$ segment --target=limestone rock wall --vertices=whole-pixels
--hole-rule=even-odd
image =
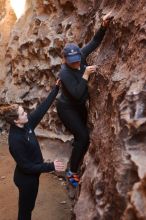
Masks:
[[[10,32],[16,20],[16,17],[12,9],[9,1],[1,0],[0,1],[0,68],[1,66],[0,75],[0,90],[2,85],[3,86],[6,70],[5,67],[6,67],[5,62],[5,55],[9,40]]]
[[[89,58],[89,64],[97,64],[97,73],[90,80],[89,90],[90,94],[89,123],[91,131],[91,143],[84,161],[84,172],[82,178],[79,196],[74,209],[77,220],[142,220],[146,219],[146,209],[145,205],[146,197],[146,191],[145,187],[146,181],[145,175],[146,141],[146,109],[145,105],[146,95],[146,83],[145,79],[146,69],[146,4],[145,0],[82,0],[70,1],[72,0],[37,0],[27,1],[26,12],[16,23],[13,27],[8,42],[7,50],[0,62],[2,64],[5,58],[5,82],[4,87],[1,91],[1,102],[8,102],[13,101],[21,103],[29,110],[33,109],[41,99],[45,97],[53,85],[58,74],[61,62],[61,50],[66,42],[76,42],[81,46],[89,41],[99,26],[101,17],[110,11],[114,17],[113,24],[111,24],[99,49],[94,52]],[[57,116],[54,104],[51,109],[42,122],[41,127],[55,133],[58,137],[65,133],[65,129],[57,118]]]
[[[90,86],[90,109],[89,113],[92,131],[91,136],[91,143],[84,162],[85,170],[82,179],[81,189],[79,198],[75,207],[75,212],[78,220],[88,219],[109,220],[131,220],[146,219],[145,204],[146,198],[145,196],[146,190],[145,186],[146,182],[145,174],[146,176],[146,110],[145,97],[146,82],[145,78],[146,70],[146,1],[100,1],[98,10],[108,11],[111,10],[114,16],[114,21],[106,35],[99,51],[94,53],[92,57],[92,63],[98,64],[98,73],[91,79]]]

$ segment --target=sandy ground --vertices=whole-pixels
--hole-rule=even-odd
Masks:
[[[33,212],[33,216],[32,220],[71,220],[71,202],[66,191],[65,182],[61,180],[57,177],[51,174],[42,174],[40,180],[40,186],[38,195],[35,208]],[[0,220],[17,220],[17,208],[18,194],[17,189],[14,184],[12,179],[13,177],[13,172],[15,164],[8,150],[7,139],[6,135],[0,135]],[[53,141],[51,144],[53,150]]]

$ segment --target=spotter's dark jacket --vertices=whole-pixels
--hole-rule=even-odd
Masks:
[[[36,137],[34,130],[41,120],[51,105],[55,98],[58,92],[59,88],[58,86],[55,86],[52,90],[48,96],[28,117],[28,123],[22,128],[19,127],[15,125],[11,125],[10,128],[8,141],[9,143],[9,150],[16,163],[16,165],[14,177],[14,181],[17,185],[21,185],[27,182],[32,181],[32,178],[37,178],[39,177],[41,173],[46,172],[54,171],[54,163],[47,163],[43,162],[43,159],[41,151],[40,146]]]

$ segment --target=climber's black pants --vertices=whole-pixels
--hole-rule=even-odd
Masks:
[[[31,179],[33,180],[28,182],[28,180],[21,185],[17,185],[19,192],[19,200],[18,204],[19,208],[18,213],[18,220],[31,220],[31,217],[32,211],[34,208],[37,195],[38,191],[39,183],[39,178],[33,178]]]
[[[73,148],[70,160],[70,167],[72,172],[77,172],[79,166],[87,150],[89,143],[89,133],[86,123],[87,125],[87,110],[85,105],[84,104],[80,105],[72,105],[58,101],[57,104],[57,111],[59,116],[61,120],[65,126],[74,136],[74,141]]]

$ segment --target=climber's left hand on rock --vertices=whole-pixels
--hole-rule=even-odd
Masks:
[[[101,23],[102,27],[109,27],[110,23],[114,17],[113,16],[111,12],[110,12],[104,16],[102,20],[102,25]]]
[[[59,88],[61,84],[61,80],[58,78],[56,81],[56,86],[59,86]]]

